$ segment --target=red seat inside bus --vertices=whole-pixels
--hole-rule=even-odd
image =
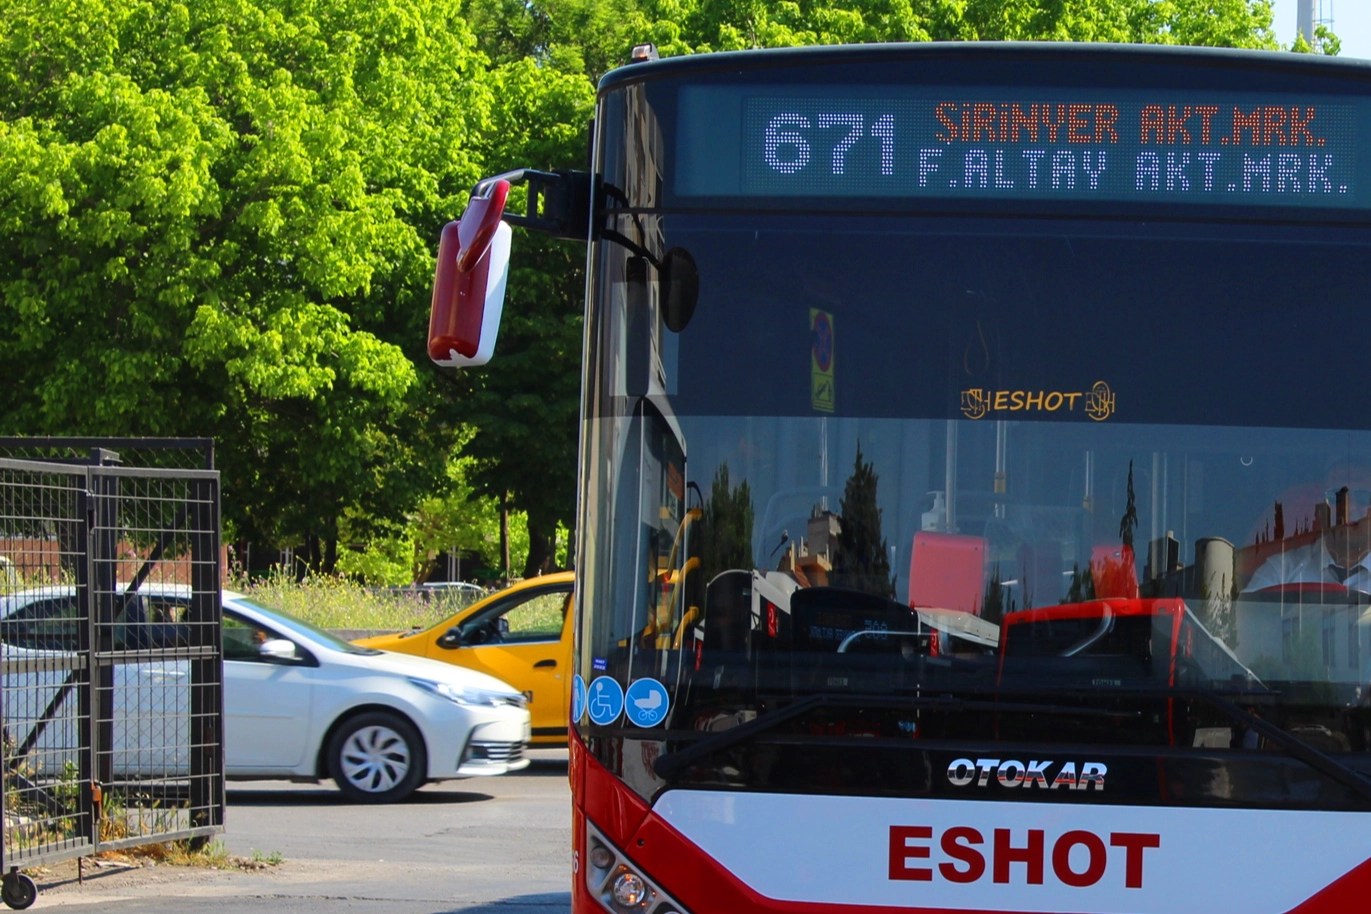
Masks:
[[[917,608],[950,609],[978,615],[984,595],[984,581],[986,541],[983,537],[925,531],[920,531],[914,535],[910,564],[909,606]]]

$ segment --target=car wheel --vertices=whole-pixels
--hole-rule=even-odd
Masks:
[[[327,750],[329,772],[340,790],[352,800],[369,803],[389,803],[404,800],[424,782],[427,768],[426,754],[422,739],[413,725],[397,714],[381,711],[362,713],[347,721],[333,734]]]

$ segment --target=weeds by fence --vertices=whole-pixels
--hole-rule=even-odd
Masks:
[[[281,570],[276,570],[266,576],[249,579],[235,577],[230,579],[229,589],[238,590],[260,605],[285,612],[324,629],[374,630],[402,631],[430,626],[476,601],[481,596],[470,592],[440,588],[371,588],[346,579],[326,576],[310,576],[301,581]]]

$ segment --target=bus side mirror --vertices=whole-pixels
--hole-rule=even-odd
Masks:
[[[661,306],[663,322],[672,332],[679,333],[683,331],[692,318],[698,300],[699,288],[698,270],[695,261],[686,249],[678,247],[667,250],[658,267],[659,279],[661,287]]]
[[[444,226],[439,244],[430,317],[428,351],[432,361],[443,367],[479,366],[489,361],[497,338],[508,273],[511,231],[502,219],[510,182],[498,179],[490,183],[482,195],[473,194],[461,219]]]

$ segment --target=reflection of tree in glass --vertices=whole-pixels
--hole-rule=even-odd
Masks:
[[[733,569],[749,569],[753,567],[751,544],[754,512],[749,485],[745,479],[736,488],[730,487],[728,465],[722,464],[717,471],[700,522],[700,551],[704,582],[723,571]]]
[[[1077,564],[1073,564],[1070,583],[1067,595],[1064,602],[1070,604],[1092,601],[1096,598],[1093,576],[1089,567],[1083,569]]]
[[[1133,546],[1133,531],[1139,522],[1136,506],[1135,493],[1133,479],[1133,463],[1130,459],[1127,480],[1126,508],[1120,522],[1120,536],[1123,546],[1131,550]]]
[[[986,588],[980,614],[981,618],[987,621],[999,625],[1006,614],[1016,612],[1019,608],[1012,594],[1007,594],[997,565],[993,570]]]
[[[874,472],[872,463],[864,461],[859,443],[853,473],[847,480],[841,504],[841,529],[838,534],[830,585],[891,597],[894,597],[894,580],[890,572],[887,543],[881,532],[881,511],[877,504],[878,476]]]

